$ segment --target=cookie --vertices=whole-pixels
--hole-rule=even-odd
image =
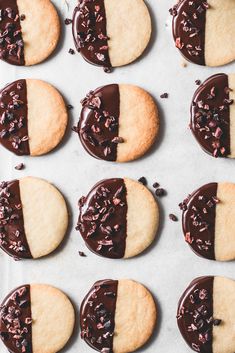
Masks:
[[[200,146],[202,147],[205,152],[215,157],[226,157],[235,158],[235,105],[234,101],[235,95],[235,74],[229,74],[229,75],[221,73],[209,77],[196,91],[193,98],[191,108],[191,121],[190,125],[192,132]]]
[[[34,0],[32,5],[32,0],[1,0],[0,25],[0,32],[2,32],[0,43],[0,58],[10,64],[17,65],[23,65],[27,66],[34,65],[43,61],[50,56],[55,49],[59,40],[60,34],[60,21],[56,9],[50,0]]]
[[[79,5],[75,8],[73,18],[73,32],[74,42],[77,49],[82,55],[86,61],[94,65],[100,66],[104,67],[105,71],[110,71],[110,67],[118,67],[128,64],[132,62],[142,55],[150,40],[151,34],[151,20],[149,12],[143,0],[111,0],[96,0],[92,1],[86,0],[79,0]]]
[[[31,79],[26,80],[22,79],[9,84],[0,91],[0,142],[5,148],[18,155],[26,155],[37,156],[45,154],[51,151],[59,144],[63,137],[67,126],[68,116],[65,103],[59,92],[52,86],[44,81]]]
[[[100,181],[91,190],[86,197],[82,197],[79,202],[80,212],[77,228],[80,232],[88,248],[95,253],[101,256],[111,258],[128,258],[136,256],[145,250],[155,239],[159,223],[159,213],[158,206],[151,192],[142,184],[130,179],[113,178]]]
[[[180,50],[181,54],[188,60],[196,64],[210,66],[221,66],[235,60],[235,25],[234,21],[235,13],[235,5],[234,0],[193,0],[180,0],[170,11],[173,16],[173,22],[172,29],[176,47]]]
[[[98,351],[104,353],[124,353],[133,352],[145,344],[152,334],[155,327],[157,316],[157,311],[155,303],[152,296],[148,290],[141,284],[131,280],[105,280],[96,282],[83,300],[80,310],[80,314],[81,336],[89,346]]]
[[[235,289],[235,281],[222,277],[210,276],[197,278],[192,281],[181,297],[179,302],[177,316],[178,326],[183,337],[187,343],[194,351],[204,353],[233,353],[235,349],[234,337],[235,333],[234,311]]]
[[[157,107],[151,96],[144,90],[136,86],[123,84],[120,85],[112,84],[98,88],[94,91],[89,92],[87,96],[82,101],[82,109],[78,125],[75,129],[78,133],[82,144],[89,154],[96,158],[109,161],[124,162],[131,161],[141,157],[148,151],[155,141],[159,131],[159,116]]]
[[[3,342],[9,351],[13,353],[54,353],[60,351],[66,344],[72,334],[75,322],[75,315],[73,306],[67,296],[58,289],[49,285],[41,284],[32,284],[21,286],[12,291],[3,301],[1,305],[0,318],[0,336]]]
[[[18,258],[38,258],[47,255],[56,249],[62,241],[66,232],[68,224],[68,213],[65,201],[62,195],[53,185],[46,181],[35,177],[25,177],[19,180],[15,180],[8,182],[2,182],[0,185],[0,247],[9,255]]]
[[[231,183],[211,183],[203,186],[194,192],[180,205],[183,210],[182,223],[186,242],[188,243],[195,253],[206,258],[221,261],[235,260],[234,224],[235,210],[235,184]]]

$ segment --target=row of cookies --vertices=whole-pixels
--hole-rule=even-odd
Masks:
[[[106,72],[110,72],[111,68],[126,65],[137,59],[144,51],[150,41],[152,29],[151,18],[148,8],[143,0],[135,0],[135,4],[130,0],[79,0],[74,12],[73,19],[65,23],[73,23],[73,35],[76,48],[89,63],[104,67]],[[169,11],[173,16],[172,31],[176,46],[187,60],[202,65],[214,66],[225,65],[235,59],[234,39],[235,35],[234,15],[235,7],[233,0],[197,0],[193,1],[187,0],[181,0]],[[50,0],[35,0],[32,8],[30,0],[5,0],[1,2],[0,27],[1,34],[0,51],[0,58],[11,64],[28,66],[43,62],[55,49],[60,37],[60,21],[56,9]]]
[[[123,353],[132,352],[144,345],[150,338],[156,326],[157,314],[157,308],[151,293],[140,283],[126,279],[124,280],[102,280],[95,283],[89,291],[82,302],[80,309],[80,322],[81,336],[90,347],[103,353]],[[41,284],[27,284],[19,287],[10,292],[2,302],[0,308],[0,336],[7,349],[12,353],[54,353],[60,351],[67,343],[74,332],[75,324],[75,308],[68,297],[60,290],[49,285]]]

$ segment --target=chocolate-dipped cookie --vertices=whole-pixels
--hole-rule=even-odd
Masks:
[[[0,58],[9,63],[15,65],[33,65],[44,61],[55,49],[59,39],[60,33],[60,21],[56,9],[50,0],[34,0],[33,2],[30,0],[1,0],[0,19],[0,30],[1,34],[0,41]]]
[[[157,106],[151,96],[144,90],[136,86],[121,84],[122,85],[112,84],[98,88],[94,91],[89,92],[85,99],[82,100],[82,109],[78,125],[75,129],[78,133],[82,144],[89,154],[99,159],[103,159],[109,161],[125,162],[137,159],[145,154],[153,144],[158,134],[159,128],[159,118]]]
[[[199,86],[194,95],[191,107],[191,119],[190,128],[197,141],[205,152],[215,157],[226,157],[235,158],[235,105],[234,101],[235,95],[235,75],[233,74],[229,75],[220,73],[209,77],[204,83]]]
[[[44,81],[29,79],[26,80],[22,79],[9,84],[0,91],[0,142],[5,148],[18,155],[26,155],[37,156],[45,154],[49,152],[57,146],[63,138],[66,128],[68,119],[68,115],[65,103],[60,93],[52,86]]]
[[[157,312],[155,303],[152,296],[148,290],[141,284],[131,280],[103,280],[95,283],[86,296],[83,301],[80,310],[80,314],[81,336],[89,346],[98,351],[104,353],[120,353],[133,352],[145,344],[152,334],[154,329],[157,317]]]
[[[109,72],[111,68],[125,65],[130,63],[135,60],[143,53],[149,42],[151,34],[151,21],[149,12],[143,0],[111,0],[79,0],[77,6],[74,11],[73,20],[73,35],[76,48],[81,53],[85,60],[92,64],[104,67],[105,71]]]
[[[62,241],[66,233],[68,222],[68,214],[66,204],[62,195],[53,185],[48,182],[38,178],[30,177],[25,177],[21,179],[8,182],[2,182],[0,185],[0,246],[7,254],[16,258],[38,258],[47,255],[56,249]]]
[[[31,285],[23,285],[13,290],[3,301],[0,307],[0,337],[10,353],[54,353],[60,351],[66,344],[72,334],[75,321],[75,316],[73,307],[70,301],[66,295],[58,289],[48,285],[40,284],[33,284]]]
[[[86,197],[82,197],[79,202],[80,212],[77,228],[80,232],[86,244],[90,250],[101,256],[112,258],[127,258],[135,256],[144,251],[153,241],[156,235],[159,223],[159,213],[158,206],[151,192],[142,184],[130,179],[113,178],[102,180],[93,187]]]
[[[234,303],[235,297],[235,281],[226,278],[209,276],[197,278],[192,281],[181,297],[178,305],[177,318],[178,326],[183,337],[187,343],[194,351],[204,353],[231,353],[235,351],[234,335],[235,319]]]
[[[176,47],[180,50],[181,54],[188,60],[199,65],[214,66],[224,65],[234,60],[235,60],[235,25],[234,21],[235,11],[235,4],[233,0],[192,0],[181,0],[169,11],[173,16],[173,20],[172,29]]]
[[[233,224],[235,215],[235,184],[229,183],[211,183],[203,186],[189,195],[187,199],[182,202],[180,206],[183,211],[182,220],[182,225],[185,239],[195,253],[208,259],[223,261],[235,260],[234,228]]]

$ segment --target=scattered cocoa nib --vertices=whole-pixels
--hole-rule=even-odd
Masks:
[[[155,195],[158,197],[162,197],[166,195],[166,192],[163,188],[159,188],[155,190]]]
[[[20,16],[20,20],[23,21],[26,19],[26,18],[25,14],[23,14]]]
[[[177,216],[173,214],[169,214],[169,219],[175,222],[179,221],[178,220]]]
[[[66,18],[64,21],[65,25],[69,25],[73,22],[72,19]]]
[[[68,110],[72,110],[74,108],[71,104],[67,104],[67,108]]]
[[[15,166],[16,171],[17,170],[21,170],[24,169],[25,165],[22,163],[21,163]]]
[[[169,97],[169,94],[168,93],[164,93],[160,95],[160,98],[165,99]]]
[[[201,86],[201,80],[197,79],[195,82],[195,84],[199,86],[200,84]]]
[[[144,177],[142,177],[138,179],[138,183],[139,182],[145,186],[147,185],[147,179]]]
[[[75,54],[75,50],[71,48],[69,50],[69,54],[74,55]]]
[[[156,181],[153,185],[153,188],[156,189],[161,185],[157,182]]]
[[[80,251],[78,252],[79,254],[79,256],[84,257],[86,257],[86,254],[84,252]]]
[[[221,324],[222,320],[220,319],[214,319],[213,322],[214,327],[215,326],[219,326]]]

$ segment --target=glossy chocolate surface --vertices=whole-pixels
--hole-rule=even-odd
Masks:
[[[217,191],[218,183],[211,183],[201,187],[186,199],[180,206],[183,211],[182,222],[183,230],[185,237],[186,242],[190,245],[194,252],[200,256],[210,259],[215,259],[215,252],[214,248],[215,240],[215,228],[216,206],[219,201],[217,198]]]
[[[180,299],[178,307],[177,318],[178,326],[183,337],[187,343],[194,351],[204,353],[212,353],[212,333],[214,321],[213,316],[213,289],[214,277],[201,277],[194,280],[185,291]]]
[[[24,227],[24,221],[23,216],[22,205],[20,197],[20,192],[19,183],[18,179],[10,182],[2,182],[0,185],[0,247],[8,254],[16,258],[32,258],[32,257],[26,237]]]
[[[127,210],[126,187],[123,179],[116,178],[118,179],[107,179],[100,182],[94,186],[87,196],[80,199],[80,213],[78,223],[78,228],[89,249],[98,255],[110,258],[120,258],[124,257],[125,251],[127,231]]]
[[[86,343],[96,350],[103,353],[113,353],[113,339],[115,324],[115,314],[117,295],[118,281],[112,280],[103,280],[95,283],[83,301],[80,310],[81,337],[86,341]]]
[[[31,313],[30,290],[30,285],[25,285],[20,287],[19,287],[13,291],[6,297],[1,305],[0,314],[0,336],[3,342],[6,346],[10,353],[32,353],[32,322]]]
[[[203,149],[206,152],[215,157],[227,157],[230,153],[230,104],[234,103],[229,98],[228,76],[225,74],[216,74],[207,79],[196,91],[194,95],[191,107],[191,129],[196,139]]]
[[[122,143],[122,139],[118,136],[119,128],[120,101],[119,86],[115,84],[104,86],[90,92],[82,102],[82,109],[80,119],[77,130],[82,144],[89,154],[96,158],[111,161],[116,161],[117,157],[117,149],[118,143]]]
[[[170,11],[173,16],[172,30],[176,46],[181,52],[184,57],[188,60],[194,63],[201,65],[205,65],[205,35],[206,15],[206,11],[209,6],[206,0],[181,0],[178,4],[173,7]]]
[[[23,43],[21,27],[19,14],[18,10],[17,1],[15,0],[1,0],[0,5],[0,58],[5,61],[11,64],[16,65],[25,65],[24,56],[24,43]]]
[[[74,40],[77,50],[81,53],[85,60],[94,65],[103,66],[106,71],[110,71],[111,65],[108,50],[108,40],[106,26],[106,18],[104,0],[79,0],[78,6],[75,8],[73,18],[73,34]]]
[[[30,155],[28,136],[28,128],[27,117],[28,113],[27,102],[27,89],[26,80],[18,80],[8,85],[0,91],[0,143],[6,148],[12,152],[18,155]]]

